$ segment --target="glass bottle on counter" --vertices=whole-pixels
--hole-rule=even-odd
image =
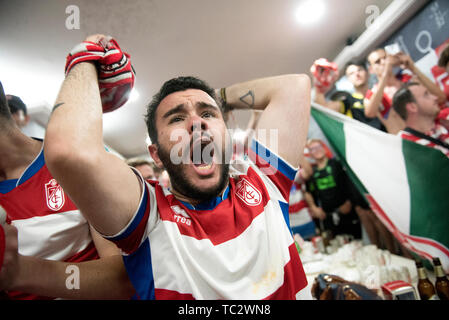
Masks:
[[[433,258],[434,269],[436,278],[435,286],[437,294],[441,301],[442,300],[449,300],[449,281],[442,268],[439,258]]]
[[[417,286],[418,290],[421,300],[439,300],[439,299],[436,292],[434,287],[431,281],[428,279],[426,271],[421,261],[416,261],[416,264],[418,276],[418,284]]]

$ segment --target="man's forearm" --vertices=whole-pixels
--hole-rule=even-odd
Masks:
[[[379,111],[379,108],[382,101],[384,89],[386,84],[386,77],[382,77],[380,81],[376,91],[365,105],[365,116],[371,118],[372,118],[376,117]]]
[[[79,263],[75,263],[46,260],[33,257],[19,256],[19,268],[16,282],[12,286],[9,290],[15,290],[43,296],[54,297],[68,299],[130,299],[134,292],[133,287],[128,278],[120,255],[117,255],[95,260]]]
[[[246,109],[263,110],[257,125],[255,138],[269,149],[282,158],[293,167],[298,167],[298,157],[303,152],[306,138],[310,114],[310,80],[308,76],[297,74],[290,74],[273,77],[259,79],[233,85],[226,88],[226,101],[228,105],[235,109]]]
[[[415,66],[414,65],[412,72],[417,76],[420,81],[429,91],[431,93],[437,97],[438,99],[438,103],[440,104],[445,102],[446,100],[446,96],[444,92],[431,80],[424,74]]]
[[[284,76],[279,76],[254,80],[236,84],[230,86],[225,88],[226,104],[233,109],[245,109],[264,110],[271,100],[277,97],[285,92],[287,81],[293,75],[282,75]]]
[[[341,102],[337,101],[326,100],[325,95],[318,90],[315,90],[314,101],[316,103],[320,105],[328,108],[337,112],[340,112],[341,108]]]
[[[51,140],[51,145],[55,146],[55,141],[63,143],[64,145],[79,146],[84,149],[93,144],[102,147],[102,113],[101,102],[98,85],[97,72],[94,64],[90,62],[85,62],[74,66],[66,77],[62,85],[55,104],[47,129],[46,139]],[[60,125],[64,122],[64,126]]]
[[[307,180],[311,177],[313,173],[313,169],[311,164],[309,162],[305,157],[303,153],[301,156],[300,154],[300,159],[299,163],[302,171],[301,174],[303,180]]]

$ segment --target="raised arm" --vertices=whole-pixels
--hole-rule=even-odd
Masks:
[[[301,75],[291,74],[254,80],[233,85],[226,88],[225,92],[227,105],[232,108],[237,109],[246,109],[263,110],[256,128],[256,138],[263,143],[270,149],[274,151],[291,165],[298,168],[300,156],[303,152],[306,140],[310,115],[310,78],[306,75]],[[263,135],[258,134],[258,129],[265,129],[267,138],[264,142]],[[277,140],[269,138],[270,132],[277,132]]]
[[[401,52],[397,54],[397,55],[401,62],[403,67],[409,69],[413,74],[417,76],[418,80],[434,95],[438,98],[438,103],[440,104],[446,102],[446,97],[445,93],[441,90],[437,84],[436,84],[417,68],[410,56],[407,55]]]
[[[105,235],[114,235],[127,225],[139,205],[141,185],[137,177],[122,160],[106,151],[103,144],[102,119],[102,110],[96,68],[92,62],[81,62],[73,67],[65,78],[57,98],[56,103],[48,124],[44,145],[44,151],[46,163],[50,171],[96,230]]]
[[[369,99],[367,98],[364,99],[365,113],[365,117],[373,118],[377,116],[379,112],[379,108],[381,104],[384,93],[384,90],[387,84],[388,79],[392,76],[393,65],[397,62],[396,58],[392,56],[388,55],[385,62],[385,67],[381,77],[380,77],[377,89]]]

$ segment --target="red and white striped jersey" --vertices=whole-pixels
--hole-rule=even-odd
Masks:
[[[395,90],[392,93],[391,91],[387,93],[386,90],[384,90],[381,102],[379,109],[380,113],[383,118],[388,118],[389,112],[392,107],[392,102]],[[367,90],[365,94],[365,98],[367,99],[371,99],[373,95],[377,92],[378,88],[378,83],[376,83],[372,88]],[[412,77],[410,74],[406,73],[401,73],[398,77],[399,80],[404,83],[407,83]]]
[[[7,213],[7,222],[15,226],[18,230],[18,249],[20,254],[27,256],[32,256],[45,259],[72,262],[78,262],[97,259],[98,255],[92,240],[88,223],[59,185],[51,175],[46,166],[42,149],[40,153],[24,172],[19,179],[0,181],[0,203],[5,209]],[[11,299],[42,299],[46,298],[18,292],[9,292]]]
[[[233,162],[230,166],[230,177],[228,186],[223,194],[210,201],[196,206],[177,200],[169,191],[153,181],[142,181],[143,191],[139,208],[127,226],[116,235],[106,238],[115,242],[123,251],[125,267],[136,290],[135,298],[142,299],[294,299],[308,283],[289,227],[288,216],[288,198],[296,170],[254,139],[248,152],[249,160]]]
[[[409,140],[422,145],[440,150],[442,152],[449,158],[449,149],[439,145],[429,140],[416,136],[409,132],[405,131],[400,131],[398,134],[404,139]],[[429,132],[425,134],[433,138],[449,144],[449,133],[447,129],[443,126],[437,123],[434,128]]]
[[[292,187],[290,192],[289,205],[289,214],[290,226],[293,234],[299,233],[301,237],[306,239],[315,235],[315,224],[312,218],[309,207],[305,199],[304,194],[302,188],[302,184],[295,181]]]

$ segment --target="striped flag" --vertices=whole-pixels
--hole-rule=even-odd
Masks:
[[[396,135],[388,134],[348,117],[313,103],[312,108],[312,115],[347,170],[349,175],[357,187],[362,193],[370,204],[371,208],[379,218],[401,243],[408,249],[422,257],[429,260],[433,257],[439,257],[446,272],[449,270],[449,159],[440,151],[405,140]]]

